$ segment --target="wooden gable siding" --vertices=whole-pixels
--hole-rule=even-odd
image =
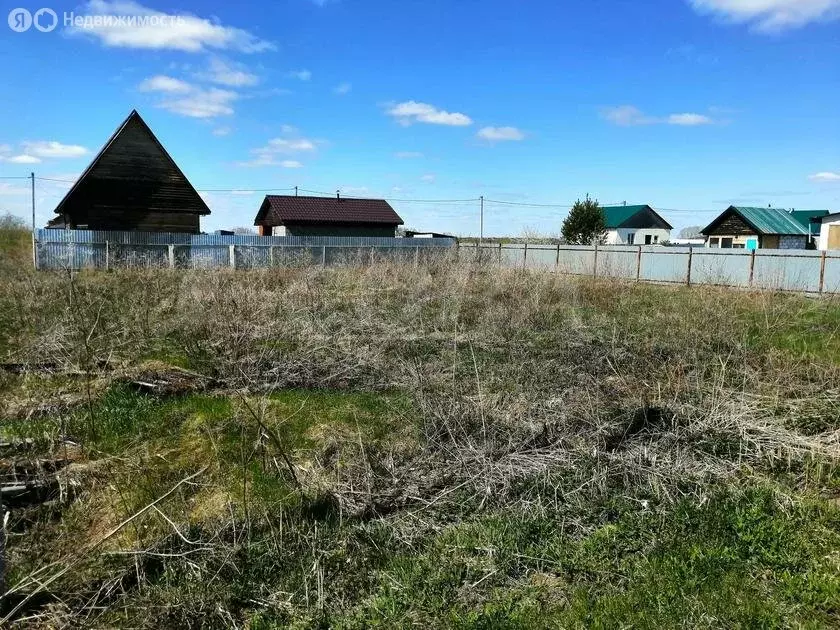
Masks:
[[[756,231],[741,219],[738,215],[733,212],[729,211],[725,217],[708,233],[708,236],[728,236],[757,235]]]
[[[60,215],[65,216],[70,227],[86,226],[90,230],[117,230],[199,232],[199,215],[209,212],[206,205],[171,158],[157,141],[151,131],[137,114],[132,114],[83,175],[56,210]]]

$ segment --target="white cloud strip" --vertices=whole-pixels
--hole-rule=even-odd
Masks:
[[[817,182],[840,182],[840,172],[829,172],[820,172],[809,176],[809,180]]]
[[[236,92],[224,89],[199,87],[185,81],[164,75],[158,75],[146,79],[139,84],[138,89],[144,92],[155,92],[164,96],[163,100],[159,101],[156,106],[176,114],[193,118],[208,119],[224,116],[228,116],[234,114],[233,103],[240,97]]]
[[[715,120],[709,116],[696,113],[678,113],[663,117],[655,117],[644,114],[639,108],[631,105],[621,105],[623,106],[610,107],[602,109],[601,114],[604,119],[613,124],[620,126],[637,126],[663,124],[678,126],[699,126],[715,124]]]
[[[507,127],[495,127],[490,126],[482,128],[478,131],[477,136],[481,139],[491,142],[508,141],[520,141],[525,138],[525,134],[520,130],[515,127],[505,126]]]
[[[735,22],[750,24],[760,31],[773,32],[800,27],[812,22],[827,21],[840,18],[840,0],[688,0],[698,12],[716,15]]]
[[[416,123],[420,123],[453,126],[468,126],[473,123],[472,119],[465,114],[456,112],[449,112],[438,108],[432,105],[412,100],[392,105],[387,108],[387,114],[396,119],[399,124],[406,126]]]
[[[279,166],[285,168],[302,168],[303,164],[299,160],[289,159],[280,159],[280,157],[302,153],[314,153],[317,149],[319,142],[303,137],[281,138],[270,139],[265,146],[251,150],[252,160],[237,163],[241,166],[248,167]],[[284,125],[285,129],[295,132],[294,128]]]
[[[72,35],[86,36],[98,40],[105,46],[137,49],[174,50],[195,53],[211,50],[234,50],[247,53],[254,53],[277,49],[274,45],[242,29],[222,25],[216,20],[205,19],[186,13],[167,13],[149,8],[131,0],[90,0],[74,13],[75,21],[67,30]]]

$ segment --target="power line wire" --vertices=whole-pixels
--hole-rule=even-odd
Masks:
[[[198,188],[197,192],[214,193],[236,193],[279,192],[294,191],[310,193],[330,197],[335,193],[299,188],[260,188],[204,189]],[[573,204],[553,203],[540,203],[496,200],[484,198],[485,203],[516,207],[548,208],[567,209],[573,208]],[[392,197],[381,198],[386,201],[400,203],[462,204],[480,202],[480,198],[456,199],[407,199]],[[654,207],[656,211],[680,214],[694,214],[719,213],[719,209],[703,210],[696,210],[665,208]],[[72,184],[76,181],[52,178],[40,177],[36,176],[35,180]],[[31,177],[0,177],[5,180],[27,180]],[[343,195],[343,198],[352,199],[360,199],[364,198],[353,195]],[[623,203],[606,203],[601,206],[619,206]]]

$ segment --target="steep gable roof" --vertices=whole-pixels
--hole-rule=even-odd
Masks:
[[[332,224],[369,223],[396,225],[403,225],[403,220],[386,201],[377,199],[272,195],[267,195],[255,219],[255,225],[276,226],[291,223],[328,223]]]
[[[711,231],[730,214],[735,214],[754,230],[758,233],[764,235],[783,235],[808,236],[816,231],[810,227],[810,221],[812,217],[818,218],[827,215],[829,211],[819,210],[790,212],[784,209],[755,207],[731,206],[701,231],[702,234],[707,234]]]
[[[136,110],[132,111],[118,128],[73,185],[55,209],[58,214],[69,215],[76,211],[100,210],[105,212],[110,208],[123,208],[133,206],[136,210],[162,212],[180,212],[204,215],[210,214],[210,209]]]
[[[644,222],[646,213],[650,219],[651,225],[658,227],[661,225],[667,226],[666,229],[673,229],[671,225],[666,221],[649,205],[644,204],[642,205],[634,205],[606,206],[602,207],[608,229],[616,229],[622,227],[638,227],[637,225],[629,226],[624,225],[632,222],[637,224],[640,220]]]

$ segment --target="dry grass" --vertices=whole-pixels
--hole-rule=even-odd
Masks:
[[[57,456],[70,438],[81,450],[58,479],[73,490],[49,505],[14,511],[9,549],[12,570],[5,614],[23,625],[241,626],[402,625],[509,627],[554,618],[557,624],[598,624],[575,615],[575,588],[606,589],[596,580],[580,584],[568,568],[528,560],[525,545],[509,541],[492,553],[520,555],[509,565],[467,554],[446,605],[409,577],[426,561],[448,562],[434,550],[467,532],[477,540],[495,531],[500,518],[510,530],[554,523],[543,539],[573,546],[600,536],[605,524],[654,516],[664,523],[683,506],[713,506],[719,493],[771,487],[775,505],[789,506],[836,497],[840,398],[837,357],[840,310],[835,302],[769,294],[645,286],[440,263],[419,268],[383,264],[365,268],[230,272],[121,271],[116,273],[20,274],[2,280],[0,351],[18,373],[1,373],[3,426],[8,436],[35,437],[42,456]],[[778,625],[793,625],[813,614],[824,622],[839,610],[832,604],[786,609]],[[522,609],[534,584],[561,592],[565,606]],[[709,609],[702,603],[664,624],[699,625]],[[519,603],[489,621],[501,593]],[[134,393],[138,381],[152,386],[151,393]],[[394,592],[396,575],[407,590]],[[753,622],[771,618],[747,612]]]

